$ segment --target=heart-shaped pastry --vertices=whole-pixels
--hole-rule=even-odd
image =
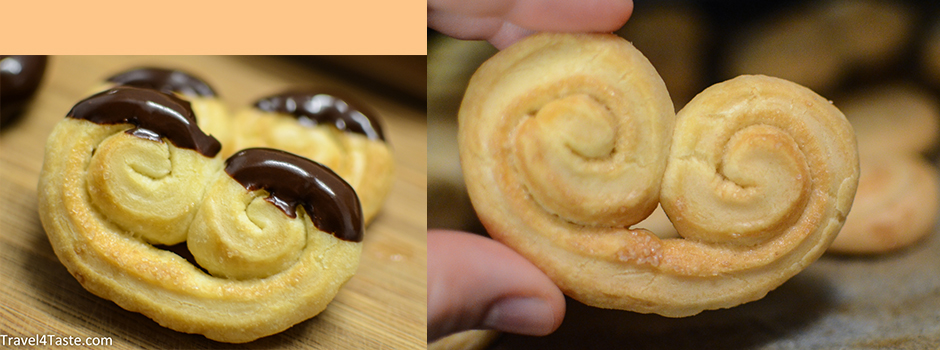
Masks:
[[[539,266],[566,294],[588,305],[680,317],[710,309],[727,308],[762,297],[817,259],[834,240],[851,207],[860,173],[854,131],[839,110],[809,89],[781,79],[762,76],[743,76],[709,87],[693,99],[676,115],[662,79],[645,57],[628,42],[614,35],[542,33],[526,38],[485,62],[471,79],[459,113],[459,142],[462,168],[473,205],[489,233]],[[679,238],[661,238],[644,229],[631,228],[655,210],[658,202],[678,230]]]
[[[80,101],[54,129],[47,142],[39,186],[39,214],[56,256],[86,289],[127,309],[142,313],[166,327],[182,332],[202,334],[213,340],[238,343],[277,333],[320,313],[355,272],[360,259],[364,224],[359,199],[351,186],[328,168],[307,158],[272,149],[246,149],[223,161],[220,142],[200,130],[191,104],[175,95],[137,87],[117,86]],[[161,247],[186,243],[194,262]]]

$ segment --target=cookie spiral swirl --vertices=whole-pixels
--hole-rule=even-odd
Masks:
[[[538,34],[498,54],[479,69],[470,82],[459,116],[461,160],[473,206],[492,236],[520,252],[547,273],[566,294],[590,305],[678,317],[758,299],[819,257],[838,232],[851,205],[858,179],[858,162],[854,134],[842,114],[828,102],[806,88],[779,79],[747,75],[706,89],[676,116],[664,84],[648,61],[626,41],[605,34]],[[630,228],[652,212],[659,201],[679,231],[680,238],[660,239],[647,230]]]

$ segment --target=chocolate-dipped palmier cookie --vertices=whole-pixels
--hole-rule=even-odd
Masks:
[[[391,186],[394,165],[392,155],[376,112],[364,104],[336,91],[317,89],[289,91],[260,99],[250,108],[236,115],[232,131],[232,142],[224,146],[223,153],[227,154],[243,148],[256,147],[267,147],[285,150],[312,159],[329,167],[349,183],[357,192],[361,201],[366,222],[370,222],[380,208]]]
[[[279,332],[320,313],[355,272],[360,258],[363,220],[360,205],[353,189],[330,170],[306,158],[274,150],[245,149],[223,162],[220,142],[198,129],[194,110],[186,100],[156,90],[116,86],[79,102],[54,129],[48,140],[39,185],[39,214],[54,251],[72,275],[89,291],[131,311],[140,312],[164,326],[181,332],[202,334],[213,340],[236,343],[247,342]],[[170,251],[159,249],[159,245],[178,245],[185,241],[198,266]]]
[[[7,124],[20,114],[30,101],[38,88],[44,74],[47,63],[47,56],[0,55],[0,125]]]

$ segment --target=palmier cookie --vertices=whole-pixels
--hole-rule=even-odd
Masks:
[[[112,75],[99,85],[94,92],[100,91],[117,86],[129,86],[153,89],[169,94],[174,94],[190,103],[195,115],[199,116],[197,123],[200,129],[211,135],[224,145],[230,142],[231,117],[227,108],[213,88],[201,78],[182,70],[153,67],[142,67],[128,70]]]
[[[366,222],[370,222],[380,209],[391,187],[393,176],[394,162],[377,113],[366,105],[336,91],[317,89],[288,91],[260,99],[252,107],[237,114],[232,125],[232,142],[223,146],[223,154],[250,147],[267,147],[285,150],[314,160],[332,169],[350,184],[356,191],[361,201]]]
[[[847,68],[842,54],[838,45],[834,44],[826,21],[815,12],[804,7],[776,14],[772,17],[758,22],[733,36],[730,41],[723,76],[732,77],[747,74],[762,74],[781,78],[800,84],[816,91],[828,91],[835,87],[846,73]]]
[[[254,149],[241,151],[223,162],[218,141],[199,130],[188,102],[150,89],[117,86],[79,102],[54,129],[47,142],[39,186],[39,214],[55,254],[80,284],[92,293],[115,302],[123,308],[146,315],[162,325],[181,332],[202,334],[213,340],[240,343],[277,333],[320,313],[356,271],[360,257],[363,224],[359,202],[352,188],[327,168],[299,156],[276,150]],[[187,243],[198,265],[157,246]]]
[[[805,16],[819,16],[826,25],[825,32],[819,34],[828,36],[830,44],[837,48],[844,64],[852,68],[859,69],[868,75],[889,68],[901,58],[914,33],[916,17],[907,4],[902,2],[883,0],[829,0],[816,3],[816,7]]]
[[[854,254],[874,254],[895,251],[913,244],[934,231],[940,204],[940,176],[935,166],[916,154],[899,152],[894,154],[861,154],[861,173],[858,190],[851,213],[847,218],[844,226],[830,248],[830,252]]]
[[[861,170],[858,190],[852,210],[843,228],[829,250],[836,253],[853,254],[874,254],[890,252],[915,244],[934,230],[938,215],[939,181],[936,167],[925,160],[922,154],[935,148],[940,134],[940,106],[928,92],[911,86],[899,85],[888,85],[856,93],[839,104],[858,135]]]
[[[935,149],[940,139],[940,104],[930,91],[911,85],[882,85],[857,92],[837,102],[839,106],[853,126],[858,138],[859,149],[863,157],[867,154],[905,154],[916,155]]]
[[[45,73],[48,60],[47,56],[9,55],[0,55],[0,102],[0,126],[7,125],[23,112],[34,96]]]
[[[707,88],[675,115],[664,84],[644,56],[625,40],[605,34],[537,34],[521,41],[485,62],[472,78],[459,113],[459,141],[462,166],[473,205],[489,233],[540,267],[566,294],[588,305],[676,317],[692,315],[704,310],[730,307],[760,298],[816,260],[832,242],[848,214],[857,185],[859,168],[855,137],[845,117],[830,102],[806,88],[784,80],[763,76],[742,76]],[[654,210],[659,201],[682,238],[662,239],[643,229],[629,229]]]

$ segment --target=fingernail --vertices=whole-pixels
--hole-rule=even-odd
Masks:
[[[513,333],[529,335],[547,335],[555,329],[553,308],[545,301],[537,298],[510,298],[498,301],[489,310],[483,322],[483,327]]]

